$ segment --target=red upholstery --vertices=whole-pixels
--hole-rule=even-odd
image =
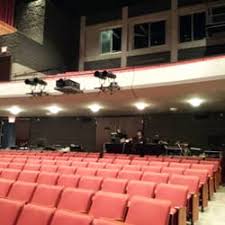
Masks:
[[[67,175],[63,174],[61,175],[60,175],[58,179],[57,184],[58,185],[65,187],[69,187],[73,188],[77,187],[80,179],[80,176],[76,175]]]
[[[96,169],[88,168],[84,168],[80,167],[82,168],[77,168],[76,175],[85,176],[95,176],[95,175],[97,171]]]
[[[200,180],[201,183],[203,184],[207,183],[207,180],[209,175],[208,170],[198,169],[187,169],[184,171],[184,175],[193,176],[198,176]]]
[[[99,162],[104,163],[112,163],[114,159],[112,158],[101,158],[97,161]]]
[[[59,174],[55,173],[40,172],[39,176],[38,177],[36,182],[39,184],[43,184],[54,185],[56,184],[59,176]]]
[[[83,161],[86,162],[97,162],[98,160],[98,158],[94,158],[90,157],[91,158],[88,157],[86,158],[84,158]]]
[[[127,204],[128,202],[128,198],[126,195],[120,194],[111,193],[103,192],[100,191],[95,194],[92,200],[92,204],[90,209],[89,214],[95,218],[101,218],[101,217],[105,218],[109,218],[117,220],[123,220],[125,216]]]
[[[181,168],[169,167],[163,167],[162,169],[162,173],[166,173],[170,175],[175,174],[183,175],[181,174],[183,174],[185,169]]]
[[[127,186],[127,193],[129,196],[140,195],[138,196],[149,197],[154,197],[154,192],[156,187],[156,183],[150,182],[138,181],[132,180],[134,181],[130,181]]]
[[[3,162],[2,163],[2,159],[1,158],[0,167],[1,168],[3,169],[8,167],[9,163]]]
[[[38,185],[33,195],[31,202],[33,204],[41,205],[47,207],[54,207],[56,206],[58,202],[63,188],[59,186],[53,186],[41,184],[42,185]]]
[[[215,166],[211,164],[212,165],[206,164],[192,164],[191,168],[194,169],[199,169],[208,170],[209,174],[209,176],[211,176],[212,177],[214,172]]]
[[[36,186],[36,184],[35,183],[19,182],[15,182],[12,186],[12,187],[7,197],[8,198],[14,200],[21,201],[27,203],[25,202],[30,202],[31,199],[35,190]]]
[[[96,162],[91,162],[88,164],[88,168],[95,168],[96,169],[105,168],[106,163]]]
[[[118,178],[122,179],[135,180],[140,180],[143,174],[143,172],[139,171],[131,171],[121,170],[120,172],[119,170],[118,177]]]
[[[146,166],[150,163],[148,161],[142,160],[132,160],[131,165],[137,165],[142,166]]]
[[[29,163],[25,164],[24,169],[25,170],[37,171],[41,171],[40,170],[41,165],[39,164],[32,164],[34,163],[30,164],[32,163],[28,164]]]
[[[0,224],[3,225],[13,225],[15,224],[18,217],[23,206],[23,203],[18,202],[5,199],[0,199],[0,210],[1,214],[0,219]],[[22,224],[25,225],[27,224]]]
[[[90,216],[82,214],[77,214],[62,210],[57,210],[54,215],[54,216],[50,225],[91,225],[92,223],[92,218]]]
[[[125,221],[127,224],[144,225],[168,225],[169,219],[169,214],[171,206],[171,204],[169,201],[165,201],[153,199],[143,198],[145,197],[138,197],[136,196],[131,199],[127,216]]]
[[[7,196],[12,185],[14,181],[12,180],[0,179],[0,198],[3,198]]]
[[[171,184],[184,185],[188,187],[189,191],[189,193],[194,194],[194,193],[198,193],[199,189],[200,180],[199,177],[195,176],[190,176],[176,175],[172,175],[170,178],[169,183]]]
[[[178,207],[179,208],[186,207],[187,203],[188,189],[188,187],[179,185],[166,184],[160,183],[162,184],[158,184],[155,191],[155,198],[158,199],[167,200],[171,201],[173,209],[174,208]]]
[[[63,174],[72,174],[70,175],[75,174],[76,168],[75,168],[71,166],[59,166],[57,172]]]
[[[130,164],[131,160],[127,159],[115,159],[113,163],[116,164],[126,165]]]
[[[47,225],[49,224],[51,219],[54,212],[54,209],[29,204],[30,205],[25,205],[20,216],[16,225]]]
[[[139,165],[124,165],[123,170],[132,171],[140,171],[141,170],[141,166]]]
[[[124,165],[118,164],[106,164],[105,168],[108,169],[114,169],[121,170],[122,169]]]
[[[153,166],[160,166],[165,167],[169,166],[169,162],[164,162],[154,161],[150,161],[150,164],[148,165]]]
[[[18,177],[20,172],[19,170],[11,169],[3,169],[1,173],[1,178],[6,179],[17,180]]]
[[[24,168],[24,163],[10,163],[8,167],[8,168],[12,169],[21,170]]]
[[[199,163],[199,160],[197,159],[182,159],[181,162],[183,163],[187,163],[191,164],[195,163]]]
[[[101,189],[101,185],[103,180],[104,179],[100,177],[88,176],[82,176],[80,180],[79,185],[78,187],[80,188],[92,190],[97,191]]]
[[[159,173],[149,172],[145,172],[143,175],[142,180],[144,181],[148,181],[158,183],[168,183],[169,177],[169,175],[164,173]]]
[[[51,165],[53,166],[57,163],[53,160],[48,160],[44,159],[43,161],[42,159],[42,165],[50,166]]]
[[[102,184],[102,188],[101,190],[105,192],[124,193],[126,192],[126,188],[128,181],[127,179],[121,179],[111,178],[107,178],[105,179],[104,180]]]
[[[25,170],[21,171],[21,172],[18,178],[18,181],[31,182],[31,183],[36,182],[38,177],[39,173],[38,171],[28,171]]]
[[[181,163],[171,162],[170,165],[170,167],[180,168],[187,169],[191,167],[191,164],[189,163]]]
[[[100,176],[104,178],[113,178],[117,177],[119,170],[115,169],[98,169],[97,172],[97,176]]]
[[[59,166],[53,165],[42,165],[40,169],[41,172],[53,172],[53,173],[57,171],[58,167]]]
[[[72,162],[70,161],[61,160],[57,160],[56,163],[56,165],[61,166],[71,166]]]
[[[147,172],[153,172],[160,173],[162,169],[162,166],[143,166],[142,169],[142,171]]]
[[[69,210],[77,212],[88,212],[89,208],[90,208],[92,196],[93,196],[95,192],[90,190],[77,189],[71,188],[66,188],[63,192],[59,203],[57,208],[60,209]]]
[[[73,161],[72,164],[72,166],[77,168],[82,167],[87,167],[88,163],[89,162],[77,161]]]

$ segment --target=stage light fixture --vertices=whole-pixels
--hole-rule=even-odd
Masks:
[[[55,90],[59,91],[63,93],[74,94],[78,93],[82,93],[82,91],[80,89],[80,84],[72,80],[68,79],[60,79],[56,81],[56,85]]]
[[[100,72],[101,71],[97,71],[94,73],[94,77],[96,77],[100,79],[106,80],[107,78],[112,79],[116,79],[117,76],[111,72],[109,72],[105,70],[106,71]]]
[[[192,107],[197,107],[201,106],[204,102],[204,100],[200,98],[196,98],[198,97],[194,98],[193,98],[187,101]]]

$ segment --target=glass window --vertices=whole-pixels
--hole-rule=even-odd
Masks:
[[[165,38],[166,34],[165,21],[158,21],[160,22],[148,23],[138,24],[134,26],[134,49],[147,48],[153,46],[161,45],[165,44]]]
[[[121,28],[117,28],[115,29],[104,31],[102,31],[100,35],[101,47],[101,53],[109,53],[121,51],[121,40],[122,32]]]
[[[205,30],[206,24],[206,16],[205,12],[201,12],[203,13],[197,13],[189,15],[181,16],[180,17],[180,42],[187,42],[191,41],[198,40],[205,38],[206,34]]]

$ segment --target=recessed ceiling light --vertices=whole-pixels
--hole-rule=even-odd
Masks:
[[[170,110],[171,112],[175,112],[178,111],[178,108],[174,107],[171,107]]]
[[[96,113],[103,107],[101,105],[94,103],[96,104],[92,104],[87,107],[94,113]]]
[[[13,106],[7,109],[10,113],[14,115],[18,115],[19,113],[23,111],[20,107],[16,106]]]
[[[148,108],[148,104],[147,104],[144,102],[138,102],[133,105],[137,108],[137,109],[141,111],[145,109],[147,106]]]
[[[58,114],[61,110],[62,112],[62,108],[59,107],[55,105],[53,105],[47,108],[47,110],[52,114]]]
[[[193,98],[187,101],[192,107],[198,107],[205,101],[203,99],[199,98]]]

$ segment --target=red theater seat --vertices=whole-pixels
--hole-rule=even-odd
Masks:
[[[67,211],[61,210],[57,210],[54,215],[54,216],[50,225],[91,225],[92,223],[92,219],[91,217],[87,215],[81,214],[72,213]]]
[[[92,204],[90,209],[89,214],[95,218],[109,218],[117,220],[124,220],[125,215],[128,201],[128,197],[126,195],[113,193],[101,192],[101,191],[96,193],[92,199]]]
[[[56,163],[56,165],[61,166],[71,166],[72,162],[71,161],[61,160],[57,160]]]
[[[131,160],[127,159],[115,159],[113,163],[115,164],[126,165],[130,164],[131,162]]]
[[[63,174],[59,176],[57,183],[57,185],[65,187],[69,187],[73,188],[77,187],[80,179],[80,176],[76,175],[67,175]]]
[[[16,222],[21,210],[23,206],[23,203],[17,202],[18,201],[13,201],[5,199],[0,199],[0,210],[1,214],[0,219],[0,224],[3,225],[14,225]],[[25,225],[27,224],[22,224]]]
[[[181,168],[166,167],[163,167],[161,172],[164,173],[166,173],[170,175],[175,174],[183,175],[181,174],[183,174],[185,169]]]
[[[124,165],[118,164],[106,164],[105,168],[108,169],[114,169],[121,170],[122,169]]]
[[[115,169],[98,169],[97,171],[97,175],[95,176],[99,176],[105,178],[113,178],[117,177],[119,170]]]
[[[19,176],[20,172],[19,170],[11,169],[3,169],[1,173],[1,178],[6,179],[17,180],[18,176]]]
[[[58,186],[53,186],[41,184],[42,185],[38,185],[33,195],[31,202],[33,204],[41,205],[47,207],[55,207],[57,204],[59,200],[61,193],[63,189],[62,187]]]
[[[178,163],[172,162],[171,164],[170,162],[170,167],[179,168],[187,169],[191,167],[191,164],[189,163]]]
[[[92,158],[84,158],[83,161],[86,162],[97,162],[98,160],[98,158],[94,158],[90,157]]]
[[[12,187],[7,197],[8,198],[13,200],[20,201],[25,203],[30,202],[31,199],[35,190],[36,186],[36,184],[35,183],[19,182],[15,182],[12,186]]]
[[[8,167],[9,163],[4,162],[0,162],[0,169],[3,169]]]
[[[78,187],[83,189],[87,189],[95,191],[97,191],[101,189],[101,185],[103,180],[104,179],[100,177],[88,176],[82,176],[80,180],[79,185]]]
[[[124,165],[123,170],[132,171],[140,171],[141,170],[141,166],[137,165]]]
[[[18,178],[18,181],[29,182],[31,182],[32,183],[37,181],[37,178],[39,174],[39,172],[35,171],[27,171],[23,170],[23,172],[22,170]]]
[[[162,166],[143,166],[142,169],[142,171],[147,172],[153,172],[160,173],[162,169]]]
[[[102,158],[98,159],[98,162],[103,163],[111,163],[115,160],[114,159],[108,158]]]
[[[27,164],[29,163],[25,164],[24,169],[25,170],[37,171],[41,171],[40,170],[41,165],[39,164]]]
[[[10,163],[8,167],[8,168],[12,169],[21,170],[24,168],[24,164],[22,163]]]
[[[73,163],[72,161],[72,166],[77,168],[82,167],[87,167],[88,166],[88,162],[78,161],[74,161]]]
[[[142,180],[144,181],[148,181],[158,183],[168,183],[169,179],[169,175],[164,173],[159,173],[149,172],[145,172],[143,175]]]
[[[128,181],[127,179],[121,179],[111,178],[107,178],[105,179],[104,180],[102,184],[102,188],[101,190],[105,192],[124,193],[126,192],[126,189]]]
[[[71,166],[59,166],[57,172],[61,174],[72,174],[70,175],[75,174],[76,168],[75,168]]]
[[[144,166],[148,166],[149,164],[150,163],[146,160],[132,160],[131,165],[135,165]]]
[[[130,181],[127,186],[127,193],[130,197],[132,196],[139,195],[137,196],[149,197],[153,198],[154,196],[154,192],[156,187],[156,183],[150,182],[138,181],[132,180],[134,181]]]
[[[53,173],[57,171],[58,167],[59,166],[53,165],[42,165],[40,169],[41,172],[52,172]]]
[[[55,166],[56,162],[53,160],[49,160],[43,159],[42,161],[42,165],[45,166],[51,166],[49,165]]]
[[[88,168],[95,168],[96,169],[105,168],[106,163],[95,162],[91,162],[88,164]]]
[[[18,225],[47,225],[49,224],[54,212],[54,209],[29,204],[30,205],[25,205],[20,216],[19,217],[18,222],[15,224]]]
[[[188,191],[188,187],[179,185],[166,184],[160,183],[162,184],[158,184],[155,191],[155,197],[156,199],[167,200],[171,201],[173,209],[174,208],[185,208],[187,204]]]
[[[82,168],[77,168],[76,175],[85,176],[95,176],[95,175],[97,171],[97,169],[88,168],[84,168],[80,167]]]
[[[39,184],[55,185],[57,182],[59,175],[60,174],[54,173],[40,172],[36,182]]]
[[[137,197],[133,197],[130,203],[127,216],[126,217],[125,223],[121,223],[113,222],[112,220],[100,219],[95,219],[93,223],[93,225],[114,225],[118,224],[125,225],[132,225],[130,224],[137,225],[168,225],[169,221],[169,215],[171,204],[169,201],[158,200],[154,199],[150,199],[136,196]]]
[[[148,165],[153,166],[160,166],[165,167],[169,166],[169,162],[164,162],[154,161],[150,161],[150,164]]]
[[[9,191],[11,188],[14,181],[12,180],[0,179],[0,198],[4,198],[8,195]]]
[[[118,177],[118,178],[122,179],[135,180],[140,180],[143,174],[143,172],[139,171],[131,171],[121,170],[120,172],[119,170]]]
[[[74,212],[87,213],[89,210],[91,203],[92,196],[93,196],[95,192],[90,190],[79,189],[71,188],[66,188],[63,192],[59,203],[57,208],[60,209],[74,211]]]

